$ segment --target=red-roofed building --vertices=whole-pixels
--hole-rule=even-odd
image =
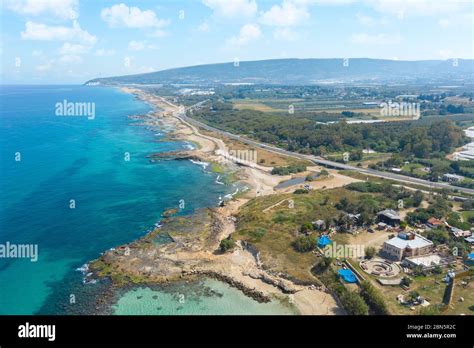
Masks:
[[[433,217],[432,217],[427,221],[426,225],[430,228],[435,228],[439,226],[443,226],[445,225],[443,221],[440,220]]]

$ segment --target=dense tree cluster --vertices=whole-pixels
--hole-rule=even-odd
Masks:
[[[436,153],[450,153],[455,148],[467,142],[461,129],[452,122],[446,119],[434,118],[430,122],[422,121],[392,122],[373,124],[348,124],[344,121],[330,124],[322,124],[311,117],[310,113],[293,114],[278,112],[271,113],[252,110],[234,110],[231,103],[219,102],[213,102],[211,108],[204,108],[194,113],[194,117],[218,128],[255,138],[261,141],[274,144],[289,150],[304,153],[321,154],[370,148],[380,152],[391,152],[423,158],[427,158]],[[353,151],[351,156],[356,159],[361,153]]]

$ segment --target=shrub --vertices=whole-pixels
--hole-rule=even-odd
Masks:
[[[311,223],[307,222],[303,224],[302,224],[300,228],[300,232],[305,233],[309,232],[309,231],[313,230],[313,225]]]
[[[404,276],[401,281],[401,285],[403,285],[409,287],[410,285],[413,281],[412,279],[406,276]]]
[[[376,249],[373,247],[369,246],[365,248],[365,254],[366,258],[371,259],[375,256],[376,252]]]
[[[308,252],[314,249],[316,245],[316,242],[314,237],[306,236],[301,236],[296,239],[293,243],[293,245],[296,251],[301,252]]]
[[[220,250],[223,252],[225,252],[234,248],[235,247],[235,243],[233,239],[229,238],[225,239],[223,239],[220,243]]]

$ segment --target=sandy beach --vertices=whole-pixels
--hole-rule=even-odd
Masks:
[[[239,180],[245,183],[249,188],[246,193],[226,202],[224,207],[210,208],[211,236],[206,236],[198,240],[186,241],[177,245],[168,245],[149,248],[149,236],[111,251],[105,252],[100,262],[106,263],[108,269],[146,279],[147,282],[171,281],[189,276],[206,275],[217,278],[237,287],[252,297],[262,300],[278,299],[282,301],[289,301],[301,315],[326,315],[343,314],[334,297],[323,288],[297,285],[279,275],[270,273],[264,269],[252,249],[239,242],[232,253],[217,253],[220,241],[235,232],[235,215],[240,207],[256,196],[276,194],[274,187],[283,181],[289,180],[291,176],[276,176],[270,174],[271,168],[254,165],[237,167],[230,157],[222,155],[227,151],[224,141],[201,133],[199,129],[179,118],[179,107],[161,97],[150,95],[139,89],[124,87],[122,91],[132,93],[142,100],[156,107],[160,111],[155,111],[147,122],[164,126],[172,130],[170,137],[193,143],[198,147],[188,152],[203,161],[214,162],[237,169]],[[313,189],[337,187],[356,180],[331,172],[327,180],[315,181],[310,183]],[[296,187],[290,187],[278,192],[292,192]]]

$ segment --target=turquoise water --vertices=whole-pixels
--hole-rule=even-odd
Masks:
[[[136,288],[125,293],[113,307],[114,314],[119,315],[226,315],[230,314],[239,315],[290,315],[296,312],[286,303],[278,300],[274,300],[268,303],[260,303],[248,297],[243,296],[242,292],[224,283],[211,279],[207,279],[195,283],[178,285],[168,288],[158,290],[145,287]]]
[[[91,285],[82,285],[82,275],[76,269],[105,250],[133,240],[143,235],[159,220],[163,210],[177,208],[180,200],[184,198],[185,208],[180,213],[191,213],[195,208],[216,205],[220,196],[228,193],[230,187],[214,184],[217,176],[188,161],[165,161],[151,164],[146,154],[183,148],[184,143],[160,141],[160,130],[129,125],[133,122],[127,115],[150,112],[150,107],[132,96],[110,88],[75,86],[0,86],[0,243],[38,244],[39,260],[34,263],[27,259],[0,258],[0,314],[62,313],[69,304],[71,295],[76,296],[76,303],[85,304],[89,301]],[[95,102],[95,119],[89,120],[85,117],[61,117],[55,115],[55,104],[64,100],[71,102]],[[130,152],[130,161],[124,161],[124,152]],[[70,199],[75,200],[75,209],[70,209]],[[22,161],[14,161],[19,152]]]

